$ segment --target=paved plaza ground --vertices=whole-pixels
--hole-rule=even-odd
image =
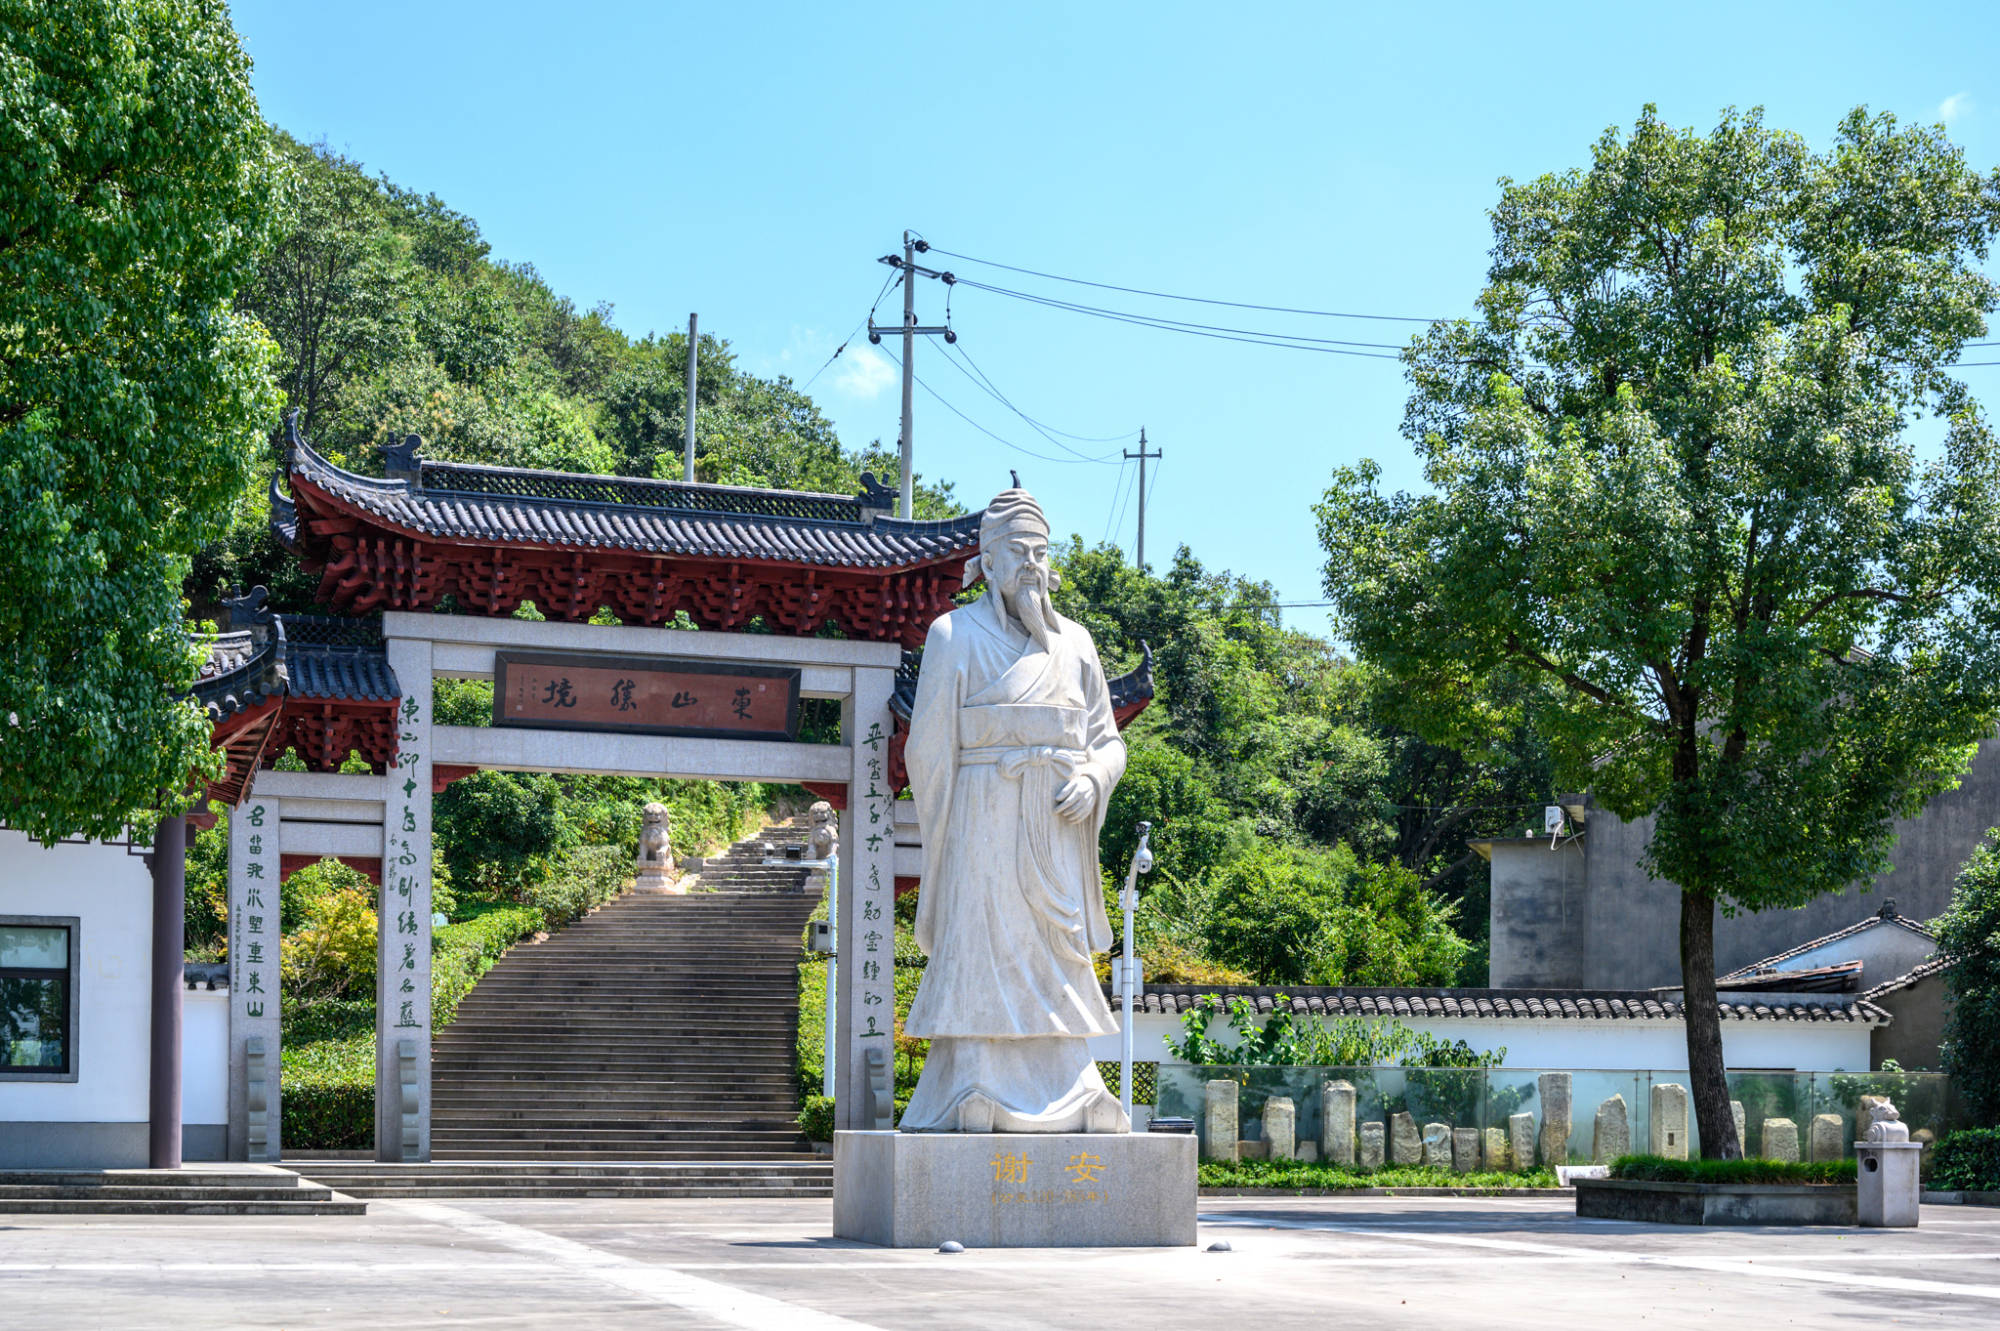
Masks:
[[[1125,1328],[1275,1331],[1323,1327],[1534,1328],[1931,1326],[1991,1326],[2000,1320],[2000,1211],[1926,1206],[1919,1231],[1686,1229],[1576,1220],[1568,1199],[1368,1199],[1213,1200],[1202,1204],[1201,1248],[1190,1250],[897,1252],[831,1241],[827,1201],[530,1201],[374,1202],[366,1218],[157,1218],[0,1216],[0,1325],[12,1331],[46,1328],[403,1328],[417,1326],[612,1328]],[[1203,1251],[1223,1239],[1233,1252]]]

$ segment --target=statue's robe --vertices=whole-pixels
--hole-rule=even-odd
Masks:
[[[1083,627],[1056,616],[1048,651],[1003,619],[997,594],[989,590],[980,600],[938,619],[929,630],[905,754],[926,851],[914,936],[930,959],[905,1024],[905,1033],[932,1041],[924,1072],[902,1121],[907,1130],[959,1130],[959,1107],[975,1093],[994,1103],[994,1131],[1106,1131],[1107,1114],[1124,1120],[1088,1053],[1088,1038],[1119,1030],[1094,969],[1093,954],[1111,945],[1096,848],[1110,793],[1127,760],[1095,645]],[[1072,776],[1092,784],[1096,797],[1092,815],[1073,823],[1056,813],[1056,794]]]

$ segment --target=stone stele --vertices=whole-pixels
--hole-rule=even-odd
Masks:
[[[1428,1166],[1443,1169],[1452,1168],[1453,1130],[1449,1124],[1432,1122],[1423,1126],[1423,1163]]]
[[[1608,1164],[1625,1155],[1630,1154],[1630,1132],[1627,1106],[1622,1094],[1615,1094],[1599,1104],[1594,1125],[1592,1158],[1596,1164]]]
[[[1846,1136],[1843,1119],[1837,1113],[1816,1114],[1810,1122],[1809,1137],[1812,1161],[1823,1161],[1840,1160],[1846,1156]]]
[[[1568,1163],[1568,1150],[1572,1129],[1571,1106],[1571,1074],[1567,1072],[1540,1073],[1537,1080],[1541,1119],[1540,1161],[1545,1166],[1551,1168]]]
[[[1381,1169],[1385,1162],[1385,1128],[1383,1122],[1362,1122],[1357,1133],[1358,1163],[1361,1168],[1369,1170]]]
[[[1128,1118],[1091,1059],[1090,1040],[1120,1031],[1095,970],[1094,956],[1112,943],[1098,856],[1099,834],[1126,761],[1098,651],[1088,630],[1055,611],[1048,521],[1031,494],[1016,487],[999,493],[982,515],[978,554],[965,566],[966,585],[984,579],[983,596],[936,619],[928,632],[904,753],[910,790],[923,834],[923,880],[913,938],[929,958],[903,1026],[907,1036],[931,1041],[924,1068],[899,1126],[904,1132],[1129,1133]]]
[[[1233,1163],[1238,1159],[1240,1084],[1233,1080],[1218,1079],[1206,1082],[1204,1093],[1204,1126],[1203,1151],[1205,1158]]]
[[[1353,1084],[1343,1079],[1323,1083],[1321,1092],[1322,1120],[1320,1154],[1325,1162],[1338,1165],[1354,1164],[1357,1093]]]
[[[1761,1157],[1775,1161],[1795,1162],[1799,1160],[1799,1135],[1796,1123],[1788,1118],[1769,1118],[1762,1122],[1760,1132]]]
[[[1496,1172],[1512,1169],[1507,1130],[1497,1127],[1487,1127],[1483,1133],[1483,1165],[1486,1170]]]
[[[839,1238],[902,1248],[932,1248],[953,1239],[969,1248],[1189,1246],[1196,1242],[1196,1141],[1188,1134],[988,1134],[840,1131],[834,1141],[834,1233]]]
[[[1690,1103],[1688,1090],[1684,1085],[1673,1083],[1657,1083],[1650,1088],[1649,1147],[1652,1154],[1672,1159],[1687,1159],[1689,1155],[1690,1129],[1689,1124]]]
[[[1730,1107],[1739,1149],[1747,1155],[1749,1151],[1749,1145],[1746,1133],[1746,1113],[1743,1103],[1737,1100],[1731,1100]]]
[[[1512,1169],[1523,1170],[1532,1168],[1536,1157],[1536,1121],[1532,1112],[1520,1112],[1510,1115],[1508,1126],[1508,1149]]]
[[[1296,1158],[1296,1111],[1294,1101],[1288,1097],[1272,1097],[1266,1101],[1262,1116],[1263,1137],[1268,1146],[1268,1158],[1275,1160],[1290,1160]]]
[[[1454,1128],[1451,1133],[1451,1166],[1456,1172],[1465,1173],[1475,1172],[1479,1169],[1481,1132],[1476,1128]]]
[[[1412,1116],[1407,1112],[1398,1112],[1391,1116],[1389,1128],[1391,1162],[1398,1165],[1420,1165],[1423,1160],[1423,1141]]]

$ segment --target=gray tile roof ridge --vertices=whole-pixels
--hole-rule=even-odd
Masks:
[[[1904,974],[1885,981],[1864,992],[1860,998],[1871,1003],[1879,997],[1902,990],[1951,968],[1955,963],[1955,959],[1937,954],[1919,963]]]
[[[1741,978],[1763,969],[1774,968],[1780,963],[1818,948],[1882,925],[1895,925],[1935,943],[1937,937],[1918,922],[1895,911],[1893,898],[1881,908],[1855,923],[1818,938],[1800,944],[1788,950],[1760,960],[1717,977],[1720,981]]]

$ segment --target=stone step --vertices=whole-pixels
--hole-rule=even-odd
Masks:
[[[524,1143],[459,1140],[448,1143],[436,1141],[433,1148],[434,1159],[490,1159],[501,1156],[524,1160],[570,1162],[709,1160],[721,1158],[768,1159],[774,1153],[767,1149],[746,1149],[738,1151],[712,1143],[695,1143],[685,1149],[637,1149],[628,1145],[597,1148],[578,1148],[549,1144],[529,1145]],[[808,1159],[811,1153],[802,1149],[798,1155]]]
[[[139,1199],[19,1199],[0,1204],[0,1212],[14,1214],[105,1215],[365,1215],[367,1209],[365,1200],[334,1192],[325,1201],[272,1200],[198,1200],[156,1196]]]
[[[195,1201],[303,1201],[314,1202],[331,1200],[331,1191],[328,1187],[295,1182],[292,1186],[251,1187],[237,1186],[183,1186],[179,1187],[106,1185],[40,1185],[0,1184],[0,1210],[7,1210],[9,1202],[22,1199],[66,1200],[92,1198],[119,1200],[158,1198]]]

